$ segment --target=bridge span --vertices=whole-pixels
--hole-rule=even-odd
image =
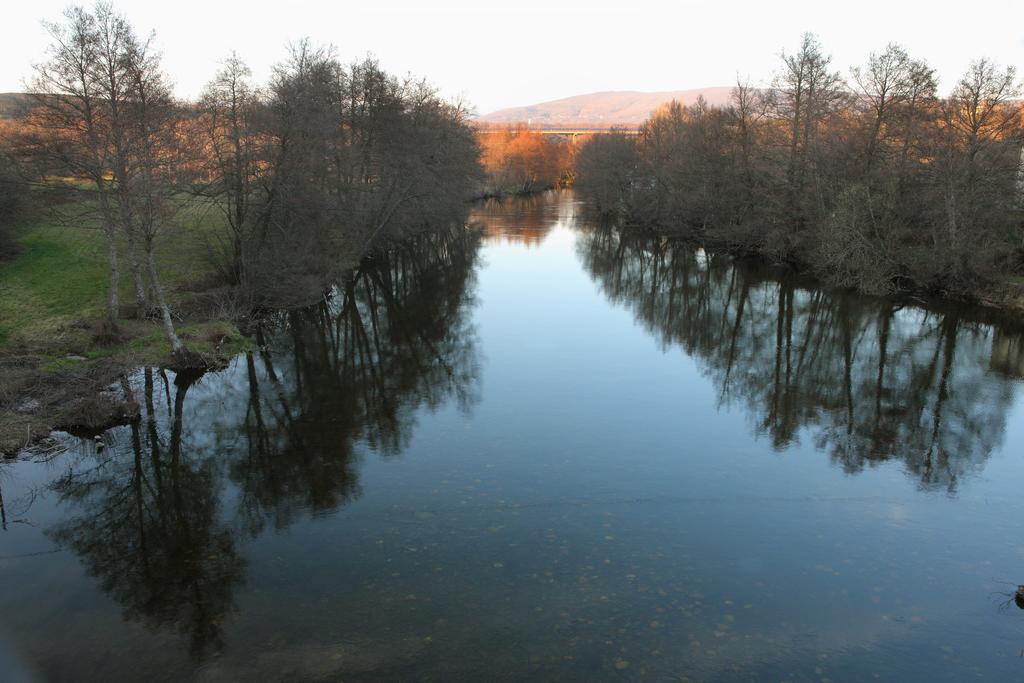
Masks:
[[[615,133],[631,136],[639,135],[640,131],[636,128],[617,128],[613,129],[605,128],[559,128],[555,129],[536,129],[537,132],[545,136],[568,138],[570,145],[576,145],[578,137],[587,137],[595,135],[603,135]]]
[[[575,145],[578,138],[616,133],[629,136],[636,136],[640,134],[639,128],[632,127],[628,128],[624,127],[608,128],[584,127],[535,128],[527,126],[525,129],[545,136],[563,138]],[[478,134],[504,133],[507,129],[500,127],[482,127],[478,129]]]

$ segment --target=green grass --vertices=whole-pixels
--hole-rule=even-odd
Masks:
[[[91,335],[88,326],[103,318],[106,308],[109,269],[106,242],[96,218],[87,217],[64,224],[45,214],[23,230],[18,239],[21,250],[15,257],[0,263],[0,352],[22,351],[37,354],[72,353],[83,356],[89,351]],[[216,236],[219,214],[200,207],[187,207],[179,216],[179,225],[158,236],[157,262],[166,296],[173,303],[209,274],[208,243]],[[119,292],[122,302],[134,302],[134,296],[124,246],[120,244],[121,272]],[[85,213],[88,205],[62,207],[63,214]]]
[[[169,342],[160,323],[130,319],[119,321],[124,341],[113,345],[99,345],[94,338],[98,323],[105,318],[109,275],[106,240],[96,218],[66,219],[70,215],[89,216],[88,203],[60,207],[65,219],[58,222],[54,215],[42,215],[22,230],[18,238],[20,253],[0,264],[0,356],[23,356],[10,372],[0,372],[0,454],[9,454],[60,425],[63,406],[93,399],[97,391],[120,371],[144,365],[162,365],[172,361]],[[178,215],[178,224],[158,237],[156,259],[167,300],[180,310],[212,272],[207,253],[220,228],[218,212],[205,205],[186,206]],[[232,323],[219,320],[192,320],[177,325],[178,334],[201,364],[216,367],[251,345]],[[120,245],[121,263],[120,296],[123,303],[135,303],[124,243]],[[24,415],[10,410],[21,395],[37,395],[45,407],[39,412]]]
[[[102,316],[108,278],[106,264],[96,248],[101,245],[95,232],[84,228],[75,230],[37,224],[25,232],[19,241],[23,252],[0,266],[0,348],[16,343],[61,334],[76,319]]]

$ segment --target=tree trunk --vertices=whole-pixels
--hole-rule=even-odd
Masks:
[[[161,313],[166,335],[171,345],[172,354],[178,356],[186,349],[176,333],[171,315],[170,310],[164,298],[154,261],[152,249],[148,247],[147,252],[147,267],[150,280],[153,291],[156,298],[156,303]]]
[[[112,217],[108,198],[100,187],[99,193],[104,222],[104,233],[107,241],[109,265],[109,284],[107,314],[107,322],[112,329],[116,327],[120,316],[119,303],[119,262],[116,238],[116,229]]]
[[[138,259],[133,249],[129,245],[128,252],[129,263],[133,281],[133,286],[135,291],[136,313],[135,317],[140,320],[147,317],[149,308],[149,303],[146,295],[142,269]]]
[[[143,319],[147,316],[149,305],[145,289],[142,267],[139,261],[138,255],[135,225],[128,209],[123,207],[128,200],[122,196],[120,200],[122,204],[122,228],[126,236],[127,246],[126,252],[133,281],[136,305],[136,319]]]
[[[119,314],[119,270],[118,255],[115,237],[112,230],[109,226],[106,231],[107,235],[109,261],[110,265],[107,321],[111,327],[116,327],[118,322]]]

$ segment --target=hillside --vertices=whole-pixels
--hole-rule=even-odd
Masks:
[[[24,93],[0,93],[0,119],[17,119],[26,115],[34,105],[34,101],[31,95]]]
[[[691,105],[701,94],[711,105],[723,105],[729,103],[732,87],[711,87],[698,89],[659,92],[615,91],[601,92],[575,96],[527,106],[503,109],[478,117],[481,122],[501,124],[527,122],[536,127],[550,127],[591,125],[604,126],[641,124],[657,106],[675,99]]]

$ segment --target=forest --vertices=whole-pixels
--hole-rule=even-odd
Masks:
[[[701,99],[687,106],[675,101],[652,113],[635,139],[621,134],[593,137],[576,156],[576,186],[606,214],[615,216],[634,229],[669,233],[734,253],[752,254],[812,272],[827,284],[872,293],[907,291],[985,299],[1024,271],[1024,135],[1020,86],[1015,69],[977,59],[946,96],[940,95],[934,69],[894,43],[845,75],[834,69],[830,57],[814,35],[806,34],[795,52],[783,52],[772,83],[762,88],[739,81],[728,106],[712,107]]]

